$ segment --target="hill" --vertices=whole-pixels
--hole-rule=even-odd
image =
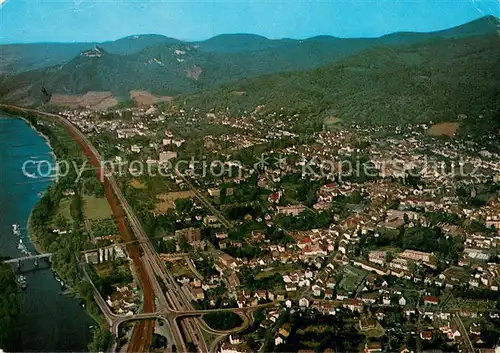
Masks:
[[[115,54],[126,55],[136,53],[148,46],[158,44],[172,44],[178,42],[178,40],[159,35],[137,35],[124,38],[118,40],[101,43],[46,43],[18,44],[0,45],[0,74],[15,74],[26,71],[60,65],[68,62],[77,56],[83,51],[92,49],[93,47],[98,46],[111,53]]]
[[[85,51],[69,62],[63,65],[20,73],[14,76],[4,76],[0,78],[0,96],[7,101],[18,101],[26,99],[28,103],[37,103],[42,86],[52,94],[64,94],[69,95],[84,94],[90,91],[109,91],[118,96],[127,97],[130,90],[146,90],[156,93],[167,93],[171,95],[188,92],[192,92],[198,89],[197,80],[197,68],[193,63],[192,59],[185,59],[187,53],[176,46],[161,45],[149,47],[139,53],[131,55],[118,55],[110,53],[103,48],[97,46],[92,49]]]
[[[222,34],[203,41],[194,43],[199,46],[200,50],[205,52],[234,53],[257,51],[278,47],[287,44],[296,42],[296,40],[290,39],[291,40],[284,39],[276,40],[272,40],[262,36],[250,34]]]
[[[350,57],[324,67],[302,72],[290,72],[243,80],[235,84],[227,85],[215,90],[178,98],[175,103],[186,108],[194,107],[206,110],[224,110],[228,108],[235,113],[254,110],[257,105],[264,105],[263,113],[283,110],[304,116],[305,127],[309,122],[321,123],[324,118],[333,116],[342,121],[378,124],[456,121],[459,115],[466,114],[470,123],[492,130],[500,126],[500,87],[497,79],[500,75],[500,42],[496,34],[478,37],[459,39],[438,39],[408,47],[379,47]],[[477,119],[482,114],[483,120]]]
[[[444,31],[429,33],[399,33],[378,38],[344,39],[327,36],[316,37],[304,40],[271,40],[260,36],[241,34],[218,36],[206,41],[192,44],[161,36],[136,36],[109,43],[105,43],[84,51],[68,62],[60,65],[0,77],[0,96],[2,100],[10,102],[22,102],[26,104],[38,104],[40,92],[43,87],[54,95],[81,95],[91,91],[106,91],[123,98],[129,98],[129,90],[140,90],[163,96],[171,96],[208,90],[223,84],[234,82],[243,79],[278,73],[307,70],[316,68],[345,59],[355,54],[375,48],[397,48],[444,38],[462,38],[484,33],[496,33],[496,18],[486,17],[465,25]]]
[[[162,44],[169,45],[181,43],[197,47],[201,52],[210,53],[247,53],[264,50],[277,50],[285,46],[299,46],[305,42],[314,42],[317,47],[338,45],[346,49],[352,42],[354,50],[364,49],[379,45],[406,45],[413,44],[437,37],[450,38],[458,38],[495,33],[499,29],[498,20],[492,16],[487,16],[460,26],[441,31],[426,33],[417,33],[405,32],[392,34],[377,38],[355,39],[345,39],[328,36],[319,36],[303,40],[287,39],[272,40],[262,36],[247,34],[225,34],[216,36],[207,40],[190,43],[159,35],[152,34],[131,36],[114,41],[99,43],[45,43],[0,45],[0,74],[16,74],[25,71],[59,65],[67,63],[82,52],[97,46],[112,54],[127,55],[138,53],[148,46]],[[322,51],[328,51],[323,47]]]

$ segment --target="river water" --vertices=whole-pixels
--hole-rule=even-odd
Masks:
[[[37,269],[32,261],[24,261],[21,272],[27,279],[28,287],[22,294],[19,343],[17,347],[19,351],[38,351],[53,352],[86,351],[88,342],[92,339],[92,325],[96,325],[81,306],[80,301],[72,296],[63,294],[60,284],[55,280],[47,260],[41,260]],[[18,248],[20,238],[12,233],[12,224],[19,223],[22,230],[21,237],[29,252],[36,253],[30,242],[26,229],[30,211],[51,182],[34,183],[23,174],[22,168],[24,161],[31,159],[53,160],[50,149],[45,140],[21,119],[8,118],[0,114],[0,256],[20,257],[25,255]]]

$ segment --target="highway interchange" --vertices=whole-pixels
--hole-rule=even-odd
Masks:
[[[151,319],[162,319],[166,322],[171,337],[167,337],[171,344],[175,344],[177,352],[187,352],[186,340],[194,343],[200,352],[211,352],[217,350],[217,345],[229,332],[223,332],[210,329],[199,316],[211,310],[198,311],[193,308],[190,300],[166,268],[152,245],[140,221],[127,201],[113,175],[106,170],[100,170],[105,174],[100,175],[105,186],[109,186],[121,209],[133,234],[138,241],[139,251],[142,255],[140,259],[134,258],[134,263],[138,268],[140,276],[139,281],[142,285],[146,298],[148,287],[152,287],[154,294],[154,303],[149,303],[155,305],[157,310],[152,310],[152,306],[147,304],[145,299],[142,313],[126,317],[116,315],[112,312],[94,287],[94,296],[109,325],[112,332],[117,336],[119,325],[127,321],[138,320],[143,325],[135,325],[128,351],[133,352],[146,351],[149,346],[155,322]],[[63,124],[69,132],[80,145],[95,168],[101,165],[102,157],[85,135],[67,119],[61,116],[36,110],[4,105],[7,108],[23,112],[51,118]],[[216,215],[220,217],[220,212],[213,207],[191,184],[187,183],[194,193],[196,197]],[[257,307],[241,309],[226,309],[243,314],[245,324],[233,331],[240,330],[247,326],[250,321],[245,312],[255,311]],[[214,335],[218,335],[211,347],[207,347],[202,331]],[[113,198],[106,194],[111,207],[115,211],[117,205],[113,205]],[[221,216],[221,222],[227,226],[232,226]],[[119,229],[126,234],[128,229]],[[167,290],[162,290],[161,282]],[[184,338],[180,330],[184,331]],[[132,239],[124,239],[128,242]]]

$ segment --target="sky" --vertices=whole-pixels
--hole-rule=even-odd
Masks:
[[[500,17],[500,0],[287,0],[145,0],[0,0],[0,43],[53,42],[88,42],[113,40],[134,34],[156,33],[184,40],[203,40],[222,33],[253,33],[272,38],[305,38],[318,35],[331,35],[339,37],[374,37],[399,31],[432,31],[453,27],[490,14]]]

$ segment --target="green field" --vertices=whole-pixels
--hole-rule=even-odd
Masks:
[[[259,279],[267,277],[274,275],[274,273],[278,273],[282,275],[288,274],[294,271],[301,269],[301,265],[294,263],[291,263],[287,264],[279,264],[275,266],[274,266],[268,271],[262,271],[258,272],[255,276],[255,278]]]
[[[167,267],[175,277],[182,277],[195,278],[195,276],[193,273],[185,263],[184,261],[173,261],[175,262],[171,262],[167,263]]]
[[[374,329],[366,330],[363,331],[359,330],[361,334],[365,335],[368,338],[379,338],[385,335],[385,331],[383,327],[377,321],[377,324],[375,328]],[[358,325],[355,326],[359,329]]]
[[[111,235],[115,235],[118,234],[118,230],[117,225],[114,219],[108,218],[110,219],[98,220],[93,220],[89,222],[92,235],[96,237]]]
[[[109,218],[113,215],[110,207],[106,198],[102,197],[89,196],[85,196],[83,200],[84,205],[83,210],[85,218],[92,220],[101,220]]]
[[[339,124],[341,121],[341,119],[332,116],[328,116],[330,117],[325,118],[323,122],[326,129],[330,129],[329,130],[337,128]]]
[[[344,269],[344,275],[339,285],[343,289],[349,292],[355,291],[363,279],[367,274],[367,272],[361,269],[351,266],[346,266]]]
[[[71,201],[70,199],[62,199],[59,204],[58,209],[56,214],[56,218],[59,215],[63,216],[68,222],[71,222],[72,220],[71,213],[70,209]]]

